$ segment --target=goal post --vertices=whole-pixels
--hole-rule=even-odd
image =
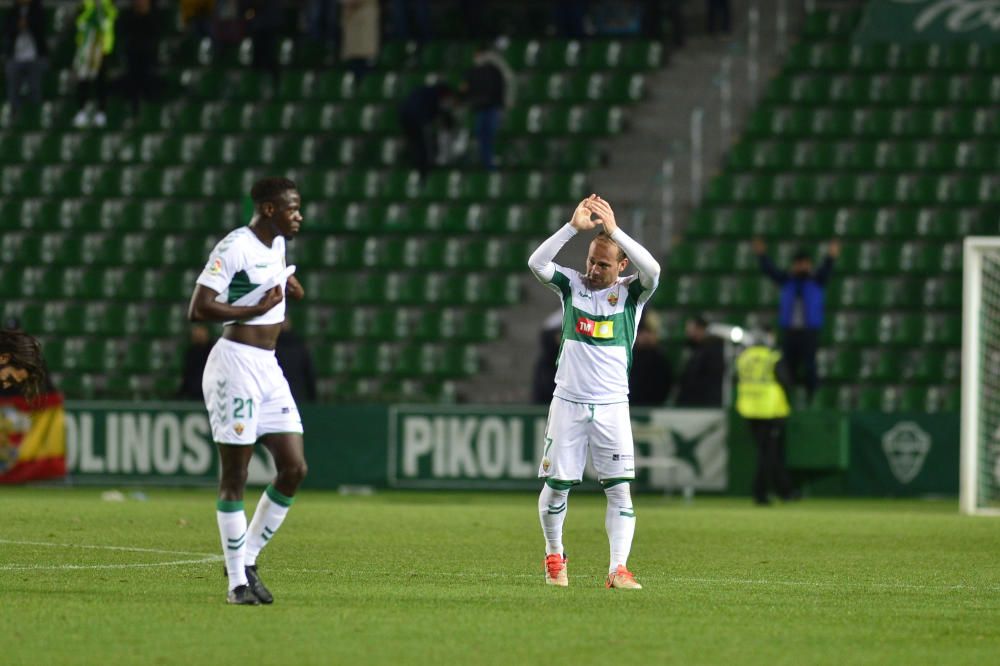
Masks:
[[[967,237],[964,242],[963,256],[962,361],[961,412],[960,509],[963,514],[1000,515],[1000,237]]]

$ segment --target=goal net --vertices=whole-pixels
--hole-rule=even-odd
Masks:
[[[967,237],[964,244],[963,267],[963,307],[960,507],[963,514],[1000,514],[1000,237]]]

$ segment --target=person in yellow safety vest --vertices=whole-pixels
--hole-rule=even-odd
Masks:
[[[758,506],[770,504],[769,492],[772,488],[784,500],[796,499],[799,495],[794,491],[785,466],[785,426],[790,410],[787,394],[789,376],[780,352],[773,348],[773,333],[767,331],[741,353],[736,360],[737,380],[737,412],[745,419],[757,448],[757,464],[753,484],[753,497]]]
[[[106,59],[113,52],[115,41],[115,23],[119,12],[112,0],[82,0],[76,22],[77,33],[76,38],[77,49],[74,58],[73,68],[77,82],[77,93],[79,109],[73,120],[74,127],[85,128],[92,123],[94,127],[103,128],[107,122],[106,114],[107,94],[106,71]],[[88,102],[92,96],[96,96],[97,108],[91,119],[88,109]]]

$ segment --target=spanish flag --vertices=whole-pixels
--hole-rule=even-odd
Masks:
[[[65,419],[62,394],[48,393],[39,396],[30,402],[19,396],[0,397],[0,483],[14,483],[64,477],[66,472],[65,463],[66,444]]]

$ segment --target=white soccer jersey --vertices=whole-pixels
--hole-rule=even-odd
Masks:
[[[280,236],[274,237],[271,247],[265,246],[249,227],[241,227],[230,233],[216,245],[205,268],[196,282],[219,293],[216,301],[230,304],[259,286],[274,278],[285,269],[285,239]],[[280,324],[284,319],[286,301],[283,299],[263,315],[239,322],[250,325]],[[283,291],[286,285],[280,284]]]
[[[592,290],[578,271],[556,265],[553,280],[546,285],[561,296],[563,308],[562,339],[557,368],[555,396],[570,401],[591,404],[608,404],[628,401],[629,377],[637,328],[644,306],[653,291],[642,286],[638,274],[622,277],[606,289]]]

